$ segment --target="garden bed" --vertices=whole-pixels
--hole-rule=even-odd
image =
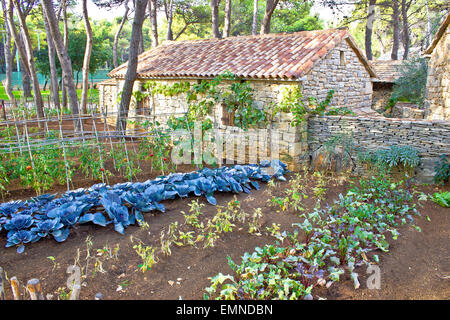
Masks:
[[[80,266],[85,267],[89,261],[87,276],[81,289],[80,299],[93,299],[96,292],[101,292],[105,299],[180,299],[202,299],[205,287],[210,285],[208,278],[220,273],[233,274],[227,263],[227,255],[240,264],[240,257],[246,252],[253,252],[255,247],[276,242],[265,228],[278,223],[280,230],[293,231],[292,223],[302,222],[298,215],[285,211],[279,211],[268,201],[274,196],[280,196],[289,183],[279,181],[276,186],[261,185],[261,190],[252,190],[251,194],[242,193],[235,195],[243,211],[251,213],[257,208],[261,208],[262,216],[261,236],[250,234],[246,224],[237,223],[231,232],[223,233],[213,247],[195,249],[191,246],[173,247],[171,256],[164,256],[158,252],[159,261],[149,270],[143,273],[138,266],[143,262],[133,247],[139,240],[156,248],[160,245],[160,232],[177,220],[181,226],[185,219],[180,211],[188,212],[192,197],[165,201],[166,212],[144,214],[149,229],[129,225],[124,236],[114,231],[113,226],[101,227],[94,225],[82,225],[72,229],[67,241],[58,243],[52,239],[44,239],[28,246],[24,253],[18,254],[14,248],[5,248],[6,236],[0,238],[1,251],[0,264],[10,277],[15,276],[23,282],[33,277],[40,278],[44,293],[53,295],[53,299],[65,297],[68,274],[66,270],[77,259]],[[416,218],[415,224],[421,228],[421,233],[407,224],[399,228],[400,236],[395,242],[387,235],[391,250],[387,253],[378,252],[381,271],[381,290],[367,290],[365,267],[359,270],[361,289],[355,290],[348,274],[328,289],[318,287],[312,291],[314,298],[343,299],[445,299],[449,296],[446,264],[447,260],[449,227],[448,209],[443,208],[428,200],[420,202],[424,207],[417,207],[422,216]],[[321,204],[331,203],[338,198],[339,193],[345,193],[349,186],[348,182],[331,179],[327,183]],[[202,221],[212,217],[217,213],[218,206],[225,206],[235,198],[232,193],[216,193],[217,206],[212,206],[202,197],[199,202],[204,203]],[[311,211],[316,203],[313,188],[317,186],[316,177],[308,177],[307,193],[310,197],[302,202],[305,209]],[[418,190],[429,194],[438,189],[430,186],[422,186]],[[87,253],[89,247],[90,258],[86,259]],[[7,299],[12,297],[7,289]],[[447,186],[438,190],[450,190]],[[96,261],[97,271],[93,273]],[[419,202],[415,196],[415,204]]]

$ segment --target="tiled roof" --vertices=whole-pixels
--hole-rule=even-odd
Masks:
[[[403,62],[402,60],[375,60],[370,62],[374,69],[378,77],[373,81],[382,82],[387,82],[392,83],[396,80],[401,76],[401,72],[399,66],[401,66]]]
[[[222,39],[213,39],[172,42],[164,44],[145,52],[138,57],[138,66],[137,70],[138,78],[157,78],[178,77],[209,78],[214,77],[228,70],[240,77],[246,79],[286,79],[295,80],[302,77],[311,70],[315,63],[325,57],[329,51],[344,40],[348,42],[371,75],[376,76],[362,52],[358,49],[354,40],[346,29],[328,29],[330,30],[307,31],[291,33],[230,37]],[[115,78],[124,78],[127,70],[127,62],[110,72],[109,76]]]

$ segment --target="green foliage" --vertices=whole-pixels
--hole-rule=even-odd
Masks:
[[[414,147],[408,146],[400,146],[394,145],[387,149],[379,149],[373,152],[367,152],[359,154],[359,161],[367,163],[373,165],[378,168],[384,170],[390,169],[396,167],[406,171],[410,171],[414,169],[420,165],[421,161],[419,156],[419,152]]]
[[[79,166],[79,170],[83,172],[87,178],[89,177],[97,181],[103,181],[105,177],[111,176],[113,174],[108,170],[106,170],[104,164],[104,160],[107,156],[103,146],[96,146],[94,141],[91,141],[91,143],[87,142],[79,147],[76,153],[80,162]]]
[[[1,162],[0,160],[0,193],[2,196],[2,198],[7,191],[7,189],[6,188],[9,183],[8,171],[5,167],[2,160]]]
[[[304,299],[310,296],[312,289],[316,286],[340,280],[341,275],[348,271],[355,284],[355,288],[359,286],[358,274],[354,272],[355,266],[369,262],[366,253],[378,249],[387,252],[389,247],[384,233],[390,232],[394,239],[398,236],[397,227],[407,219],[414,222],[413,214],[419,215],[414,205],[410,204],[412,197],[407,183],[403,182],[395,184],[385,177],[373,177],[367,180],[360,180],[359,184],[352,187],[345,196],[339,194],[339,198],[332,206],[325,209],[316,208],[313,212],[301,215],[304,219],[302,223],[292,224],[298,228],[292,234],[284,232],[277,236],[276,245],[268,244],[263,247],[256,247],[254,253],[244,253],[240,266],[228,258],[228,263],[235,275],[224,275],[220,273],[211,279],[211,285],[205,289],[204,299]],[[305,234],[305,242],[299,242],[299,229]],[[379,259],[374,257],[374,263]],[[401,188],[405,185],[406,189]]]
[[[448,156],[444,154],[440,156],[440,161],[436,163],[434,179],[435,183],[445,183],[449,181],[450,177],[450,163],[447,157]]]
[[[405,60],[400,68],[402,76],[396,80],[393,90],[392,97],[393,101],[401,99],[406,99],[421,106],[424,104],[427,76],[427,71],[428,65],[425,58],[416,58],[409,60]]]
[[[133,249],[135,249],[136,253],[140,256],[142,260],[142,264],[139,265],[139,267],[143,273],[144,272],[151,270],[152,266],[156,264],[158,262],[158,258],[156,257],[155,252],[156,249],[151,246],[146,245],[140,241],[139,243],[133,246]]]
[[[141,122],[134,122],[138,125],[148,131],[149,135],[142,138],[139,148],[139,152],[137,158],[141,160],[150,160],[152,165],[152,169],[159,170],[163,172],[175,170],[173,164],[169,161],[170,157],[171,148],[169,147],[171,138],[169,134],[163,129],[158,121],[153,122],[148,120]]]
[[[443,207],[450,207],[450,192],[448,191],[444,192],[439,192],[433,194],[432,199],[434,202]]]
[[[156,94],[161,94],[165,96],[172,96],[185,94],[188,107],[188,114],[184,117],[178,117],[172,116],[169,120],[168,124],[171,129],[184,129],[192,131],[194,121],[203,121],[203,127],[212,127],[212,123],[210,119],[205,118],[212,113],[213,106],[219,103],[224,104],[229,112],[234,112],[234,124],[238,127],[246,130],[250,127],[256,126],[267,121],[267,115],[266,111],[256,107],[252,95],[252,90],[248,82],[242,81],[230,72],[227,71],[211,80],[203,80],[199,83],[192,86],[187,82],[178,82],[171,85],[162,84],[155,81],[149,81],[143,85],[144,92],[135,92],[134,95],[137,101],[140,101],[146,97]],[[230,81],[231,83],[224,91],[217,88],[225,81]]]
[[[235,82],[231,84],[229,92],[224,92],[218,100],[226,106],[227,111],[234,112],[234,124],[238,127],[246,130],[250,127],[254,127],[259,125],[265,123],[267,119],[265,111],[255,106],[252,94],[252,90],[248,82]]]
[[[300,86],[293,88],[286,88],[283,93],[283,98],[279,105],[274,108],[273,114],[274,116],[280,112],[292,113],[293,119],[291,122],[291,126],[297,126],[305,121],[308,115],[323,115],[325,112],[325,110],[330,104],[334,94],[334,90],[329,91],[325,100],[319,102],[316,97],[309,97],[308,99],[304,99]],[[340,112],[335,109],[331,112]]]
[[[313,30],[319,30],[324,28],[323,21],[320,19],[318,14],[312,15],[310,13],[313,3],[309,1],[293,1],[287,2],[280,2],[272,17],[271,26],[271,32],[295,32]]]

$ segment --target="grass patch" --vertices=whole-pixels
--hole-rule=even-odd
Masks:
[[[88,100],[92,100],[92,102],[98,102],[98,89],[90,89],[88,92]],[[0,81],[0,100],[10,101],[6,93],[6,91],[2,83]],[[50,90],[41,90],[41,94],[44,101],[46,101],[50,95]],[[13,91],[13,94],[16,99],[16,100],[21,101],[22,99],[22,91]],[[82,91],[81,89],[77,89],[77,93],[78,99],[81,99],[81,95]],[[59,91],[60,99],[62,99],[62,93],[63,92]],[[27,101],[32,101],[33,99],[28,97]]]

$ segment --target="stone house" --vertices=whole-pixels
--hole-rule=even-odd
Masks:
[[[424,110],[419,109],[416,104],[408,102],[398,102],[391,108],[387,109],[390,98],[391,97],[396,80],[400,78],[402,74],[401,69],[404,60],[379,60],[379,59],[370,62],[378,77],[372,79],[373,85],[372,108],[379,113],[387,117],[394,118],[400,118],[423,119],[424,115]]]
[[[426,94],[426,115],[427,119],[440,120],[450,120],[450,31],[449,27],[450,23],[450,11],[444,19],[433,40],[430,46],[424,51],[424,55],[429,58]]]
[[[143,84],[150,80],[155,81],[160,84],[173,85],[182,81],[194,85],[205,79],[212,79],[228,70],[251,86],[254,103],[261,108],[269,104],[277,105],[283,100],[283,90],[301,87],[303,97],[315,97],[320,101],[324,100],[330,90],[336,91],[330,106],[345,107],[360,115],[368,116],[378,114],[371,109],[372,93],[372,79],[376,77],[376,73],[346,28],[277,34],[231,37],[223,39],[213,39],[167,42],[138,56],[137,80],[133,91],[144,91]],[[152,99],[142,101],[130,106],[130,116],[141,115],[153,116],[160,122],[164,122],[170,115],[183,114],[188,110],[185,93],[171,96],[155,93]],[[304,151],[301,141],[302,137],[301,129],[288,126],[292,115],[282,113],[270,127],[280,131],[279,141],[280,153],[291,159],[299,157]],[[111,79],[98,84],[100,107],[113,116],[117,111],[117,98],[123,84],[127,68],[126,63],[111,71],[108,75]],[[216,105],[212,117],[217,128],[227,133],[227,138],[234,133],[238,139],[243,130],[229,123],[229,116],[224,106]],[[287,158],[282,160],[290,162]]]

